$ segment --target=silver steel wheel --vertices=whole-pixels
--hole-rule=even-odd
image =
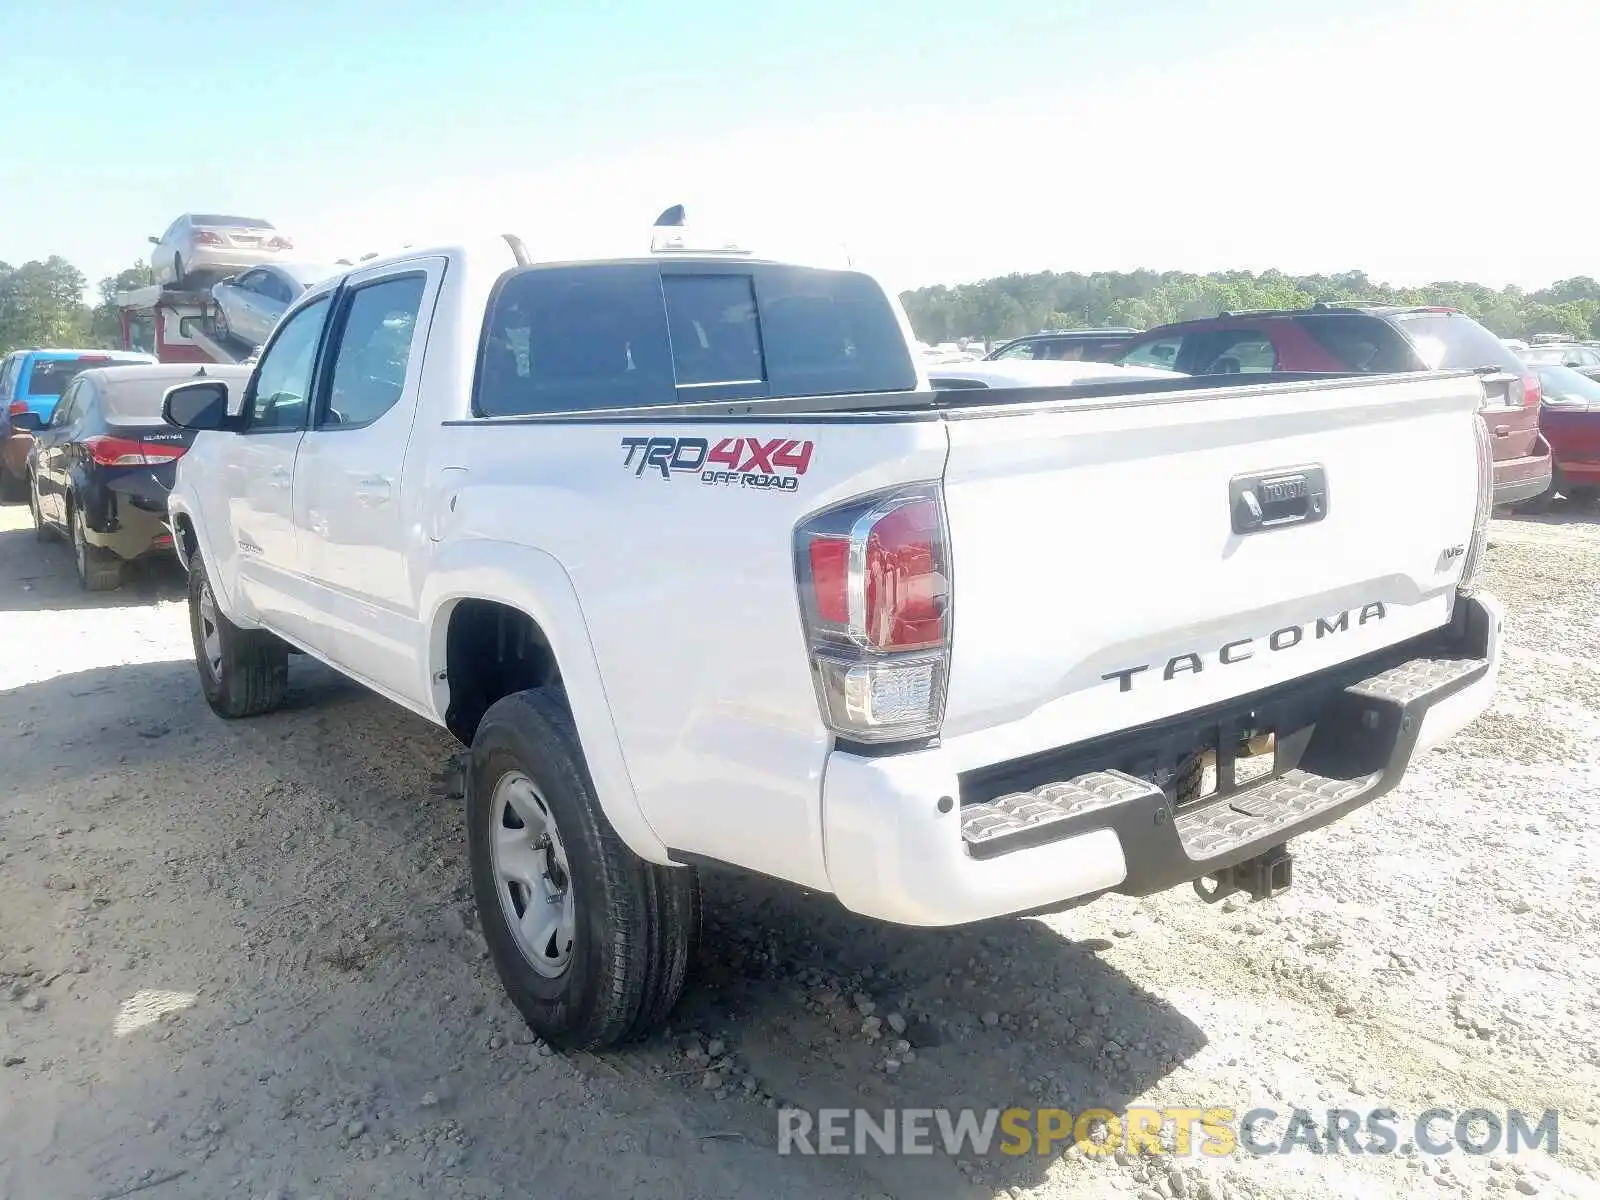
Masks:
[[[492,868],[504,915],[522,953],[537,973],[548,978],[557,978],[567,970],[571,962],[575,925],[575,907],[566,852],[547,802],[527,775],[513,770],[501,778],[492,797]]]
[[[217,609],[208,581],[202,584],[199,604],[199,616],[202,645],[207,667],[213,679],[220,679],[223,657]]]

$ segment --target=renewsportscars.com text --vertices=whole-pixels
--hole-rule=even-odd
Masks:
[[[1142,1153],[1223,1157],[1243,1153],[1260,1156],[1299,1153],[1365,1155],[1407,1153],[1411,1147],[1427,1155],[1510,1153],[1539,1149],[1557,1154],[1559,1115],[1554,1109],[1537,1114],[1433,1108],[1408,1119],[1392,1109],[1330,1109],[1315,1113],[1305,1109],[1137,1108],[1116,1111],[1095,1107],[1075,1112],[1058,1108],[958,1109],[782,1109],[777,1112],[779,1154],[821,1155],[944,1153],[951,1156],[1053,1155],[1079,1144],[1087,1154]]]

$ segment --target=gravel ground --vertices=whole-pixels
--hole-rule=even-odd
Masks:
[[[0,509],[0,1198],[606,1197],[987,1198],[1600,1195],[1600,836],[1600,672],[1589,652],[1600,638],[1600,520],[1575,511],[1495,524],[1491,584],[1509,606],[1509,650],[1495,707],[1461,737],[1417,764],[1404,787],[1340,825],[1297,841],[1296,888],[1268,904],[1204,906],[1186,889],[1139,902],[1116,897],[1061,915],[948,931],[907,931],[855,920],[830,900],[738,875],[708,877],[706,944],[671,1032],[625,1054],[561,1057],[536,1043],[503,998],[472,920],[458,803],[431,798],[426,783],[452,745],[441,732],[315,665],[296,661],[288,710],[253,722],[223,724],[204,708],[190,661],[180,579],[171,568],[147,571],[110,598],[78,592],[64,547],[35,544],[23,508]],[[777,1156],[774,1105],[831,1106],[1175,1105],[1328,1109],[1560,1109],[1559,1153],[1230,1156],[1219,1158]]]

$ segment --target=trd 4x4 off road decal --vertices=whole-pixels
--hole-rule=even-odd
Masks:
[[[666,480],[682,474],[697,474],[702,484],[786,491],[797,490],[800,477],[807,472],[815,443],[780,437],[768,439],[752,437],[722,438],[713,446],[708,439],[693,437],[623,437],[620,442],[625,451],[624,467],[632,469],[637,477],[658,475]]]

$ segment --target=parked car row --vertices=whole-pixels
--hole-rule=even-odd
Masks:
[[[1478,371],[1486,394],[1481,416],[1491,430],[1494,459],[1494,498],[1497,505],[1516,504],[1545,494],[1552,478],[1551,447],[1540,429],[1542,381],[1531,365],[1470,316],[1447,307],[1317,303],[1305,309],[1241,312],[1158,327],[1133,336],[1114,358],[1118,364],[1165,368],[1191,375],[1271,373],[1398,373],[1442,369]]]
[[[156,358],[144,353],[67,348],[45,349],[34,348],[14,351],[0,360],[0,497],[9,500],[21,498],[26,489],[26,464],[32,441],[27,418],[30,414],[40,425],[49,420],[66,388],[85,369],[121,363],[154,363]]]
[[[172,552],[166,509],[177,463],[193,441],[192,432],[167,425],[161,416],[166,389],[201,376],[243,385],[252,371],[249,366],[154,364],[89,368],[76,375],[47,419],[29,412],[18,419],[33,435],[26,463],[28,498],[37,537],[42,541],[64,536],[71,545],[79,581],[86,590],[105,591],[121,585],[125,563]]]
[[[1230,313],[1138,331],[1130,328],[1047,330],[1013,339],[986,355],[990,362],[1080,361],[1162,370],[1192,376],[1220,374],[1302,374],[1399,373],[1440,369],[1465,369],[1479,372],[1486,396],[1481,416],[1493,434],[1496,505],[1512,505],[1547,497],[1557,476],[1545,423],[1566,436],[1573,409],[1570,403],[1560,410],[1568,415],[1542,423],[1544,381],[1537,367],[1553,363],[1600,379],[1600,351],[1585,345],[1542,342],[1514,346],[1498,338],[1470,316],[1447,307],[1317,303],[1307,308]]]

